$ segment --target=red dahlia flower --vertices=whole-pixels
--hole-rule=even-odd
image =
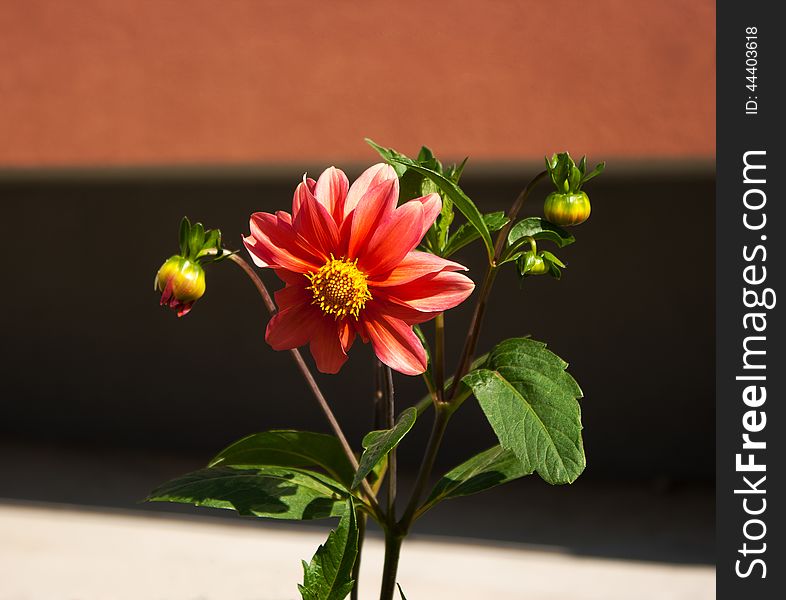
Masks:
[[[350,187],[345,173],[332,167],[324,171],[317,181],[305,178],[295,190],[291,215],[285,212],[252,214],[250,221],[251,235],[243,240],[257,266],[272,268],[286,286],[275,294],[279,310],[266,327],[266,340],[276,350],[290,349],[309,343],[319,371],[336,374],[347,359],[347,352],[358,334],[365,343],[370,341],[379,360],[401,373],[415,375],[424,372],[427,366],[426,352],[411,326],[430,320],[438,314],[461,303],[474,289],[473,281],[455,271],[467,269],[463,265],[415,249],[442,209],[438,194],[430,194],[398,206],[399,183],[394,170],[384,163],[368,168]]]

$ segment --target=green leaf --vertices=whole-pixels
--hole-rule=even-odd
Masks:
[[[488,228],[481,214],[474,203],[461,189],[457,184],[436,171],[426,168],[403,156],[399,156],[391,159],[395,163],[399,163],[429,178],[452,200],[455,206],[478,231],[485,244],[490,260],[493,256],[493,245]]]
[[[319,546],[310,563],[303,562],[304,575],[303,584],[298,587],[303,600],[343,600],[352,590],[354,583],[351,574],[357,555],[358,543],[358,531],[355,512],[351,499],[348,499],[343,515],[336,529],[330,532],[325,544]]]
[[[362,444],[365,449],[361,457],[359,467],[352,483],[351,489],[357,488],[365,477],[372,471],[379,461],[386,457],[389,452],[398,445],[401,440],[412,427],[417,417],[417,408],[410,407],[402,412],[393,428],[384,430],[372,431],[364,437]]]
[[[281,519],[304,520],[340,516],[344,510],[344,502],[348,495],[339,483],[323,475],[303,470],[277,467],[263,467],[252,469],[237,469],[229,467],[217,467],[199,470],[169,481],[152,492],[146,500],[160,502],[172,502],[235,510],[242,515]]]
[[[465,159],[458,165],[451,165],[445,174],[449,179],[455,183],[458,183],[465,167],[469,157],[465,157]]]
[[[404,174],[407,168],[404,164],[395,161],[395,159],[404,157],[408,160],[412,160],[404,155],[392,149],[386,148],[379,145],[369,138],[365,138],[366,143],[379,153],[381,157],[393,167],[398,177],[401,178]]]
[[[426,510],[441,500],[474,494],[508,482],[530,474],[535,470],[530,464],[523,464],[512,451],[503,449],[498,445],[476,455],[445,474],[436,484],[423,506]]]
[[[581,186],[588,181],[599,175],[604,171],[605,167],[605,162],[600,162],[593,170],[582,177],[581,182]]]
[[[188,245],[190,236],[191,226],[189,219],[185,215],[181,221],[179,231],[179,239],[180,255],[185,257],[188,253]]]
[[[543,259],[549,263],[557,264],[559,267],[566,268],[566,266],[560,259],[550,252],[547,251],[543,251],[539,253]]]
[[[508,244],[510,248],[527,237],[531,237],[537,240],[543,239],[554,242],[560,247],[564,247],[575,242],[575,237],[565,230],[553,224],[542,218],[536,217],[528,217],[516,223],[511,229],[508,235]]]
[[[581,415],[578,400],[583,394],[574,379],[564,370],[568,364],[545,348],[545,344],[526,338],[514,338],[501,343],[492,351],[485,368],[471,372],[462,379],[472,390],[498,438],[502,448],[513,452],[524,468],[531,468],[550,484],[570,483],[580,475],[586,465],[581,434]]]
[[[442,253],[442,257],[448,257],[460,249],[481,237],[477,229],[469,223],[464,223],[450,236],[446,245]],[[493,232],[497,231],[506,225],[509,221],[503,211],[499,211],[483,215],[482,217],[489,231]]]
[[[310,469],[318,467],[349,490],[355,471],[345,454],[339,441],[335,436],[319,433],[290,430],[275,430],[250,435],[230,445],[210,461],[208,467],[225,466],[239,468],[254,468],[268,466],[303,468]]]
[[[195,259],[199,254],[204,244],[205,238],[205,233],[204,226],[199,222],[192,225],[189,238],[188,246],[189,258]]]

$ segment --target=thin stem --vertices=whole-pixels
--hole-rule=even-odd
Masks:
[[[524,203],[535,186],[549,174],[544,170],[537,174],[525,187],[519,194],[507,214],[508,222],[499,232],[495,241],[494,254],[495,263],[498,260],[504,247],[505,241]]]
[[[397,490],[397,460],[396,449],[395,447],[388,453],[388,482],[387,493],[388,507],[387,518],[389,523],[395,523],[395,506]],[[386,406],[387,428],[392,429],[395,424],[395,397],[392,371],[389,366],[385,366],[384,373],[385,374]]]
[[[267,310],[272,317],[277,312],[277,308],[270,293],[253,268],[242,258],[237,254],[232,253],[228,255],[228,259],[232,261],[243,270],[253,283],[262,298]]]
[[[444,401],[445,343],[445,328],[444,313],[439,313],[435,318],[435,348],[433,365],[436,387],[436,399],[438,403]]]
[[[366,524],[367,518],[365,514],[359,511],[357,520],[358,534],[357,552],[351,575],[354,582],[350,598],[352,600],[359,600],[359,586],[361,559],[366,530]]]
[[[399,523],[400,530],[406,534],[412,524],[415,513],[432,471],[439,448],[452,412],[445,403],[435,406],[435,416],[431,433],[420,469],[409,502]]]
[[[480,290],[457,371],[454,380],[453,390],[450,401],[452,401],[460,387],[458,383],[467,373],[472,362],[484,316],[489,295],[495,279],[498,267],[498,262],[503,252],[508,235],[524,203],[534,187],[547,176],[548,172],[544,170],[536,175],[519,194],[507,214],[509,221],[499,232],[496,239],[494,249],[494,258],[491,264],[489,265]]]
[[[380,593],[380,600],[393,600],[396,587],[396,579],[403,537],[399,532],[395,531],[385,530],[385,555],[382,578],[382,583]]]
[[[339,440],[344,452],[354,469],[358,470],[359,464],[346,437],[302,355],[296,347],[289,351],[313,395],[328,421],[332,430]],[[271,316],[275,314],[277,309],[267,288],[250,265],[246,261],[236,254],[231,254],[227,257],[242,269],[252,281],[260,294]],[[380,518],[381,512],[372,489],[364,478],[362,485],[367,501],[376,517]]]
[[[375,390],[373,402],[374,408],[374,415],[373,425],[376,430],[385,429],[387,421],[385,413],[386,409],[385,400],[384,363],[375,358],[374,378]]]

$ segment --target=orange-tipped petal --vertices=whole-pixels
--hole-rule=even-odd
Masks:
[[[366,336],[371,342],[375,353],[380,360],[391,368],[406,375],[417,375],[423,373],[427,367],[427,355],[419,339],[413,331],[411,326],[398,319],[370,309],[364,312],[362,325]]]

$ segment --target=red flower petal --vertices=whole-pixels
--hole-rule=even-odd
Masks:
[[[412,281],[421,277],[442,271],[451,271],[468,270],[463,265],[437,256],[432,254],[415,250],[407,254],[391,271],[380,276],[370,277],[368,283],[370,287],[382,287],[397,286]]]
[[[316,184],[314,195],[319,202],[326,207],[327,211],[332,215],[335,222],[340,226],[344,217],[344,208],[345,202],[348,192],[349,184],[348,179],[344,172],[334,167],[330,167],[321,174]]]
[[[395,302],[423,312],[441,312],[454,307],[464,301],[472,292],[474,288],[474,284],[471,279],[459,273],[442,271],[433,275],[425,276],[404,284],[385,288],[385,297]]]
[[[311,340],[314,331],[325,320],[319,309],[313,306],[309,303],[295,304],[275,314],[268,323],[265,336],[267,343],[275,350],[286,350],[302,346]]]
[[[368,242],[378,226],[386,216],[394,211],[398,199],[399,187],[398,179],[389,179],[369,189],[359,203],[353,213],[347,253],[347,257],[351,260],[362,256]]]
[[[368,306],[361,316],[363,328],[366,336],[371,342],[375,353],[382,362],[397,371],[407,375],[417,375],[423,373],[427,366],[427,355],[420,341],[413,331],[411,326],[400,320],[377,312]]]
[[[410,202],[422,202],[424,214],[423,228],[421,232],[420,239],[422,239],[441,212],[442,206],[442,202],[440,196],[436,192],[422,197],[414,199]]]
[[[314,193],[316,186],[316,180],[304,177],[304,181],[298,185],[293,196],[292,213],[293,217],[297,215],[304,199],[306,191]]]
[[[423,204],[417,201],[410,201],[399,207],[393,212],[385,216],[374,232],[365,251],[359,258],[358,266],[370,276],[391,271],[419,243],[423,236]]]
[[[279,310],[284,310],[295,305],[311,304],[313,300],[313,296],[311,292],[305,288],[308,281],[302,274],[296,274],[299,278],[295,284],[290,284],[279,290],[274,293],[276,304]]]
[[[426,312],[410,307],[382,294],[378,294],[374,299],[371,305],[373,310],[380,314],[384,314],[404,322],[409,325],[419,324],[430,320],[443,311]]]
[[[282,267],[288,270],[302,273],[317,270],[325,261],[299,240],[292,225],[287,222],[287,218],[267,213],[258,212],[253,214],[250,221],[251,236],[253,243],[248,237],[244,240],[246,247],[251,254],[252,258],[256,257],[255,262],[261,266]]]
[[[293,224],[294,231],[319,253],[323,263],[333,254],[338,251],[339,243],[339,232],[336,224],[327,208],[309,191],[303,186],[302,202],[298,214],[294,217]]]
[[[314,359],[318,370],[323,373],[333,374],[338,372],[347,359],[347,351],[352,344],[355,336],[354,331],[345,320],[336,321],[328,317],[323,317],[318,325],[313,326],[309,348]]]
[[[344,217],[346,217],[351,211],[355,209],[362,198],[368,190],[387,180],[397,179],[396,171],[390,165],[383,163],[378,163],[364,171],[352,184],[349,189],[344,206]]]

